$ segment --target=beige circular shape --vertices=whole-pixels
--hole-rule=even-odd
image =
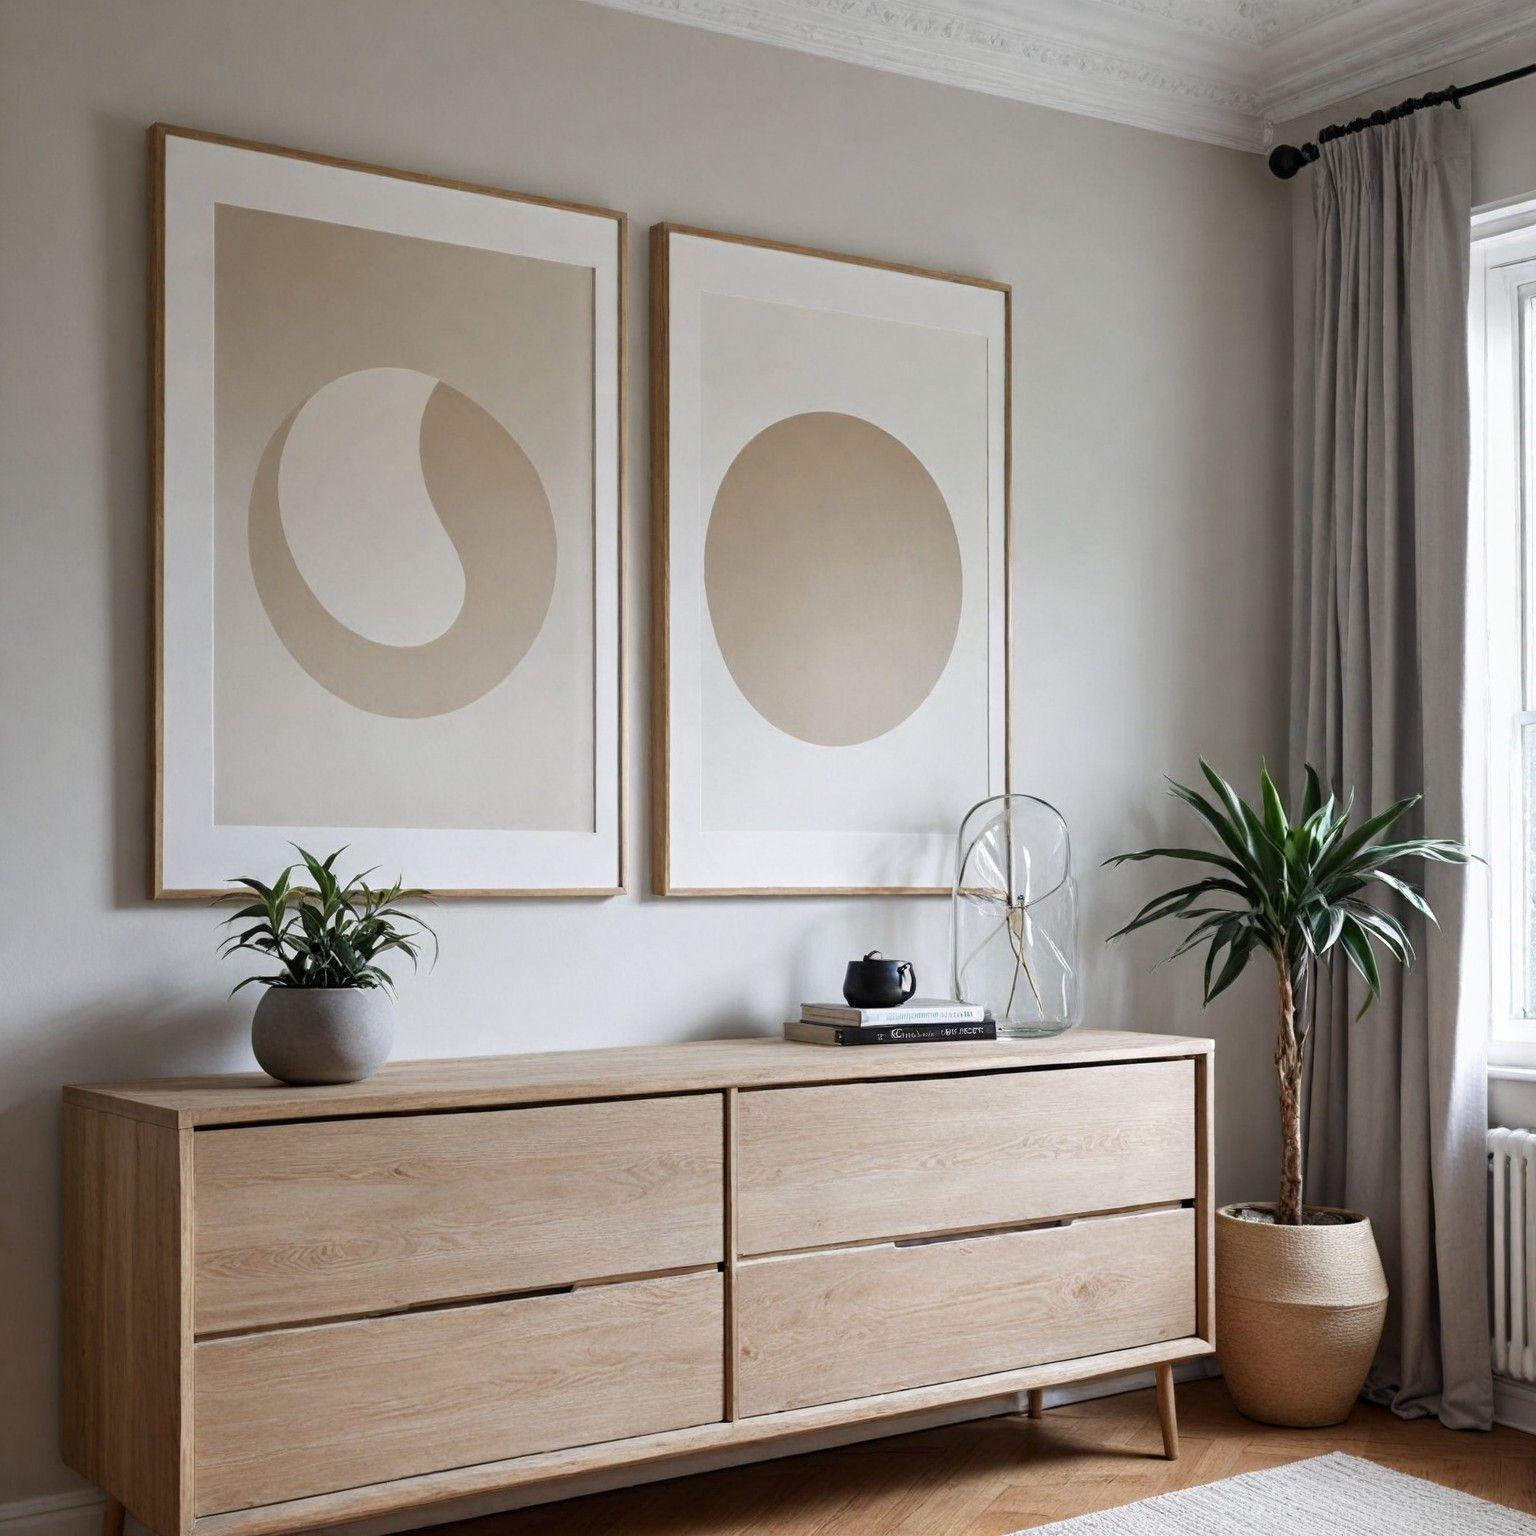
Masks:
[[[415,448],[426,496],[462,569],[463,595],[456,617],[436,637],[419,644],[385,644],[342,621],[319,597],[300,568],[284,525],[278,494],[285,448],[306,400],[275,430],[260,460],[251,493],[247,550],[258,595],[278,637],[300,667],[330,693],[366,712],[393,718],[428,718],[463,709],[499,685],[528,653],[543,626],[553,596],[557,557],[555,528],[548,497],[529,458],[501,424],[473,400],[440,380],[426,380]],[[372,559],[368,537],[356,539],[356,559]],[[402,485],[400,495],[421,490]]]
[[[936,484],[917,457],[894,436],[862,418],[840,413],[814,412],[784,418],[752,438],[733,459],[716,494],[705,539],[704,580],[711,621],[726,666],[744,697],[772,726],[816,746],[850,746],[883,736],[914,714],[945,671],[958,632],[962,590],[960,551],[952,519]]]

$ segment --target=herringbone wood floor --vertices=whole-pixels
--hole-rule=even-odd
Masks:
[[[440,1528],[453,1536],[838,1536],[994,1536],[1149,1497],[1165,1491],[1339,1450],[1536,1514],[1536,1437],[1500,1427],[1486,1434],[1448,1431],[1433,1421],[1404,1422],[1382,1409],[1359,1406],[1346,1424],[1330,1429],[1294,1432],[1257,1425],[1238,1416],[1218,1380],[1178,1388],[1182,1456],[1176,1463],[1162,1461],[1153,1394],[1138,1392],[1051,1410],[1041,1422],[1010,1416],[582,1498]]]

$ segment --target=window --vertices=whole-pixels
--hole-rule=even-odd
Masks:
[[[1486,550],[1487,722],[1487,787],[1492,1028],[1489,1055],[1495,1064],[1536,1067],[1536,203],[1479,214],[1474,220],[1470,323],[1474,547]]]

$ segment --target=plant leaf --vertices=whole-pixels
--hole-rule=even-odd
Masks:
[[[1232,920],[1233,914],[1228,911],[1210,914],[1200,919],[1170,954],[1159,965],[1178,958],[1208,939],[1214,940],[1215,934],[1211,931]],[[1248,914],[1239,914],[1239,920],[1246,921]]]
[[[1406,966],[1411,965],[1414,958],[1414,950],[1400,922],[1392,916],[1352,898],[1344,902],[1352,918],[1379,941],[1398,962]]]
[[[1355,1017],[1361,1018],[1380,994],[1380,979],[1378,966],[1365,932],[1350,915],[1345,920],[1341,932],[1341,942],[1351,963],[1366,983],[1366,999]]]
[[[1319,879],[1326,879],[1337,873],[1357,854],[1379,834],[1398,820],[1421,799],[1421,795],[1411,795],[1394,802],[1388,809],[1362,823],[1335,848],[1318,872]]]
[[[1206,1007],[1233,983],[1245,968],[1254,946],[1251,935],[1244,934],[1239,936],[1232,942],[1227,960],[1213,986],[1208,986],[1204,998]]]
[[[1382,870],[1376,870],[1371,873],[1368,878],[1384,885],[1398,894],[1413,908],[1438,926],[1438,921],[1424,896],[1416,889],[1405,881]]]
[[[1240,819],[1235,823],[1229,822],[1212,804],[1196,791],[1169,779],[1169,792],[1189,805],[1205,820],[1242,868],[1246,878],[1261,890],[1265,883],[1263,867],[1250,845]]]
[[[1228,856],[1211,851],[1185,848],[1173,848],[1155,847],[1136,852],[1116,855],[1104,860],[1102,867],[1115,867],[1121,864],[1140,862],[1155,858],[1206,863],[1223,869],[1246,882],[1249,874],[1240,863]]]
[[[1304,824],[1310,821],[1322,807],[1324,800],[1320,778],[1315,768],[1309,762],[1304,768],[1306,783],[1300,813],[1300,820]]]
[[[1244,895],[1245,890],[1234,882],[1220,878],[1210,878],[1160,894],[1148,901],[1129,923],[1111,935],[1110,939],[1121,937],[1143,926],[1170,916],[1178,916],[1201,896],[1212,891],[1220,891]]]
[[[1270,838],[1278,845],[1283,846],[1290,830],[1283,805],[1276,787],[1267,770],[1267,766],[1261,764],[1260,779],[1265,828]]]
[[[432,939],[434,964],[438,953],[438,936],[421,918],[392,904],[405,900],[431,901],[430,891],[406,889],[398,878],[387,890],[375,891],[368,886],[371,867],[343,882],[334,870],[344,847],[321,858],[294,843],[302,864],[287,865],[270,887],[251,876],[228,882],[244,889],[227,892],[220,899],[258,897],[221,922],[221,927],[255,922],[225,935],[218,948],[222,957],[242,950],[261,954],[281,964],[280,972],[246,977],[234,990],[253,984],[300,987],[345,986],[393,988],[391,979],[376,957],[393,949],[403,952],[415,968],[419,963],[422,935]],[[302,866],[313,886],[292,886],[292,875]]]

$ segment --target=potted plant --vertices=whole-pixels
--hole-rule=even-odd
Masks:
[[[1170,780],[1169,792],[1193,809],[1214,833],[1221,849],[1154,848],[1109,859],[1108,865],[1162,858],[1208,866],[1201,878],[1153,897],[1111,940],[1167,918],[1192,924],[1169,958],[1205,946],[1204,1003],[1209,1004],[1257,958],[1274,965],[1278,992],[1276,1048],[1282,1144],[1278,1201],[1227,1206],[1216,1213],[1216,1294],[1219,1360],[1236,1406],[1252,1419],[1293,1426],[1331,1425],[1346,1417],[1365,1380],[1384,1322],[1388,1288],[1366,1215],[1303,1204],[1302,1086],[1312,994],[1319,973],[1342,953],[1365,985],[1363,1014],[1380,994],[1378,950],[1406,967],[1415,954],[1401,917],[1366,898],[1381,894],[1434,921],[1423,895],[1392,870],[1406,859],[1465,864],[1468,852],[1459,842],[1424,837],[1388,843],[1381,839],[1421,797],[1408,797],[1350,829],[1353,800],[1340,807],[1309,764],[1299,813],[1290,818],[1267,771],[1260,768],[1261,809],[1254,809],[1202,760],[1214,799]]]
[[[399,881],[380,891],[367,885],[368,869],[343,883],[332,870],[344,848],[321,860],[295,845],[313,887],[292,885],[296,864],[284,868],[270,885],[248,876],[229,882],[242,888],[224,899],[256,898],[224,921],[228,925],[245,924],[221,943],[221,957],[240,951],[256,952],[276,968],[241,980],[230,995],[253,983],[266,987],[252,1022],[252,1047],[258,1063],[273,1078],[300,1085],[358,1081],[372,1075],[387,1060],[393,1041],[393,982],[379,960],[393,950],[406,955],[415,967],[422,935],[430,936],[436,958],[436,934],[423,920],[400,909],[401,901],[430,898],[425,891],[404,889]]]

